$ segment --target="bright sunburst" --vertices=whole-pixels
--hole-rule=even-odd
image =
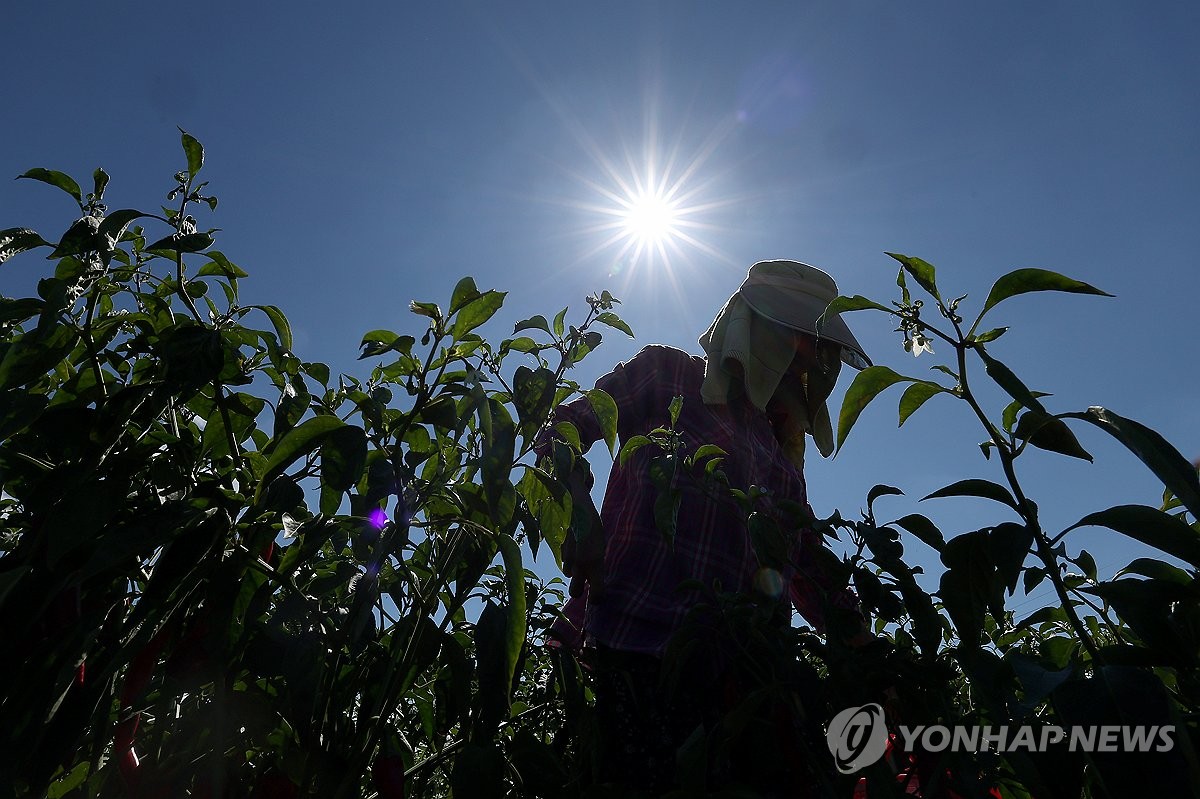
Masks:
[[[600,235],[584,258],[606,252],[618,270],[636,269],[643,265],[655,264],[668,272],[688,259],[689,251],[725,260],[707,239],[716,232],[714,212],[729,204],[729,200],[713,197],[710,181],[703,176],[705,163],[712,150],[704,148],[688,157],[680,158],[677,149],[664,147],[653,138],[636,153],[626,148],[622,158],[613,158],[598,147],[589,148],[602,173],[600,179],[584,177],[583,182],[596,194],[592,201],[577,204],[597,220],[583,232]]]
[[[677,232],[677,215],[675,205],[662,193],[656,190],[650,190],[641,192],[627,201],[622,217],[625,232],[643,246],[654,246],[672,239]]]

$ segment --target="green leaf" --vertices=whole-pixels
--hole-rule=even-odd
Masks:
[[[399,335],[391,331],[380,329],[368,332],[364,335],[360,345],[362,351],[358,358],[359,360],[383,354],[392,351],[409,354],[415,342],[415,337],[407,335]]]
[[[584,392],[599,422],[604,440],[609,449],[611,455],[615,457],[616,449],[618,414],[618,408],[613,398],[602,389],[595,388]]]
[[[146,247],[147,251],[160,251],[184,253],[191,253],[200,252],[211,246],[215,241],[212,236],[207,233],[200,232],[188,234],[177,233],[161,239]]]
[[[194,177],[202,168],[204,159],[203,148],[199,141],[189,134],[180,129],[182,146],[186,155],[189,174]]]
[[[1113,579],[1117,579],[1128,574],[1135,574],[1184,586],[1193,585],[1194,577],[1184,570],[1160,560],[1151,558],[1137,558],[1115,574]]]
[[[894,315],[894,310],[860,295],[852,296],[838,296],[827,306],[816,322],[816,328],[819,335],[826,318],[843,313],[869,309],[882,311]]]
[[[273,305],[249,305],[244,309],[258,309],[267,315],[275,329],[282,349],[290,352],[293,346],[292,333],[289,321],[281,310]]]
[[[1027,440],[1032,445],[1041,449],[1058,453],[1092,462],[1093,458],[1080,444],[1072,431],[1061,419],[1032,411],[1027,411],[1018,421],[1014,435],[1018,438]]]
[[[1024,570],[1023,581],[1024,594],[1028,595],[1032,591],[1048,576],[1044,569],[1037,567],[1030,567]]]
[[[1003,429],[1007,432],[1012,432],[1015,423],[1019,413],[1025,406],[1018,401],[1014,401],[1008,404],[1002,414],[1002,419]],[[1031,393],[1036,399],[1052,395],[1044,392],[1032,391]]]
[[[54,250],[46,259],[60,259],[66,256],[76,255],[86,251],[99,249],[101,245],[97,240],[95,224],[96,220],[90,217],[83,217],[72,225],[63,235]],[[65,277],[61,273],[57,277]],[[60,268],[64,265],[60,263]]]
[[[440,307],[434,303],[424,302],[420,302],[415,300],[410,302],[410,311],[415,314],[439,321],[443,318]]]
[[[536,341],[529,337],[523,336],[503,341],[501,347],[501,355],[511,350],[524,353],[529,353],[536,349],[538,345]]]
[[[985,343],[993,341],[997,339],[1009,329],[1008,327],[1002,327],[998,328],[992,329],[969,339],[977,343]]]
[[[1007,505],[1015,510],[1019,510],[1017,503],[1008,490],[999,484],[983,479],[965,479],[946,486],[922,498],[922,501],[933,498],[937,498],[961,496],[974,496],[993,500]]]
[[[989,530],[990,551],[1002,584],[1006,586],[1010,594],[1014,593],[1021,574],[1024,561],[1033,543],[1033,533],[1023,524],[1004,522]]]
[[[886,254],[901,263],[904,269],[932,296],[940,301],[940,297],[936,286],[935,269],[930,263],[918,258],[890,252]]]
[[[84,783],[88,776],[91,764],[86,760],[77,764],[69,771],[60,778],[48,786],[45,795],[45,799],[62,799]]]
[[[870,509],[874,501],[881,496],[888,495],[903,495],[903,491],[896,487],[880,484],[872,487],[867,494],[867,501],[868,509]]]
[[[323,385],[327,385],[329,381],[330,371],[328,366],[322,363],[316,362],[310,363],[306,362],[301,365],[305,373]]]
[[[624,466],[630,457],[631,457],[641,448],[654,442],[646,435],[635,435],[624,442],[621,448],[619,456],[619,465]]]
[[[537,315],[528,319],[518,322],[514,327],[514,334],[522,330],[529,329],[540,329],[547,333],[551,333],[549,324],[545,317],[541,315]]]
[[[915,536],[920,540],[940,553],[945,545],[945,540],[941,531],[926,516],[919,514],[909,514],[891,523],[899,526]]]
[[[902,376],[885,366],[870,366],[858,373],[845,394],[839,415],[837,442],[837,449],[840,450],[850,431],[863,410],[881,391],[898,382],[913,382],[914,378]]]
[[[332,430],[324,437],[320,450],[322,486],[339,493],[345,492],[358,483],[365,467],[367,455],[367,438],[363,428],[348,424]]]
[[[1159,434],[1146,426],[1101,407],[1091,407],[1086,412],[1062,414],[1061,418],[1078,418],[1091,423],[1104,430],[1121,442],[1143,462],[1184,505],[1194,518],[1200,518],[1200,481],[1195,467],[1176,449]]]
[[[449,313],[454,314],[467,304],[481,295],[473,278],[467,275],[461,279],[453,290]]]
[[[134,209],[120,209],[109,214],[102,220],[97,232],[100,236],[109,238],[113,241],[119,241],[124,234],[128,226],[133,220],[147,216],[148,215]]]
[[[508,598],[504,648],[504,673],[507,685],[511,686],[526,638],[526,607],[525,574],[519,545],[508,535],[500,535],[498,539],[504,565],[505,580]]]
[[[993,285],[972,330],[989,310],[1000,302],[1010,297],[1025,293],[1040,291],[1055,291],[1112,297],[1113,296],[1086,283],[1072,279],[1051,271],[1034,268],[1022,268],[1009,273],[998,279]]]
[[[537,430],[545,421],[553,401],[556,388],[556,376],[554,372],[543,367],[533,370],[520,365],[514,372],[512,400],[522,426],[523,432],[527,437]],[[575,445],[579,446],[577,434]]]
[[[1035,396],[1009,368],[986,353],[982,347],[976,347],[975,350],[984,362],[987,374],[1015,400],[1027,408],[1048,415],[1048,413]]]
[[[694,462],[698,462],[704,458],[719,457],[724,457],[728,454],[725,450],[718,446],[713,444],[704,444],[698,448],[692,457]]]
[[[511,474],[515,457],[515,426],[505,406],[492,396],[486,402],[490,415],[491,433],[483,443],[481,466],[483,484],[494,522],[502,527],[511,520],[513,508],[508,505],[512,495]]]
[[[672,429],[676,426],[683,404],[683,395],[678,395],[673,397],[669,405],[669,416]]]
[[[899,404],[899,426],[903,425],[905,421],[929,399],[940,393],[945,393],[946,389],[935,383],[923,381],[917,381],[907,388],[902,395]]]
[[[489,320],[503,304],[507,292],[489,290],[469,300],[457,313],[451,331],[453,337],[457,340]]]
[[[11,228],[0,231],[0,264],[17,254],[38,247],[51,245],[33,230],[25,228]]]
[[[1087,550],[1081,550],[1080,555],[1072,561],[1080,567],[1086,577],[1093,581],[1097,580],[1097,565],[1092,555]]]
[[[562,439],[571,445],[576,451],[582,451],[582,442],[578,430],[575,425],[569,422],[559,422],[554,425],[554,428]]]
[[[762,566],[778,570],[783,568],[787,560],[788,544],[776,519],[767,514],[752,511],[747,518],[747,528],[752,548],[758,562]]]
[[[1187,524],[1175,517],[1150,506],[1134,505],[1120,505],[1088,515],[1062,532],[1063,534],[1084,526],[1099,526],[1106,527],[1187,562],[1200,568],[1200,535]]]
[[[212,260],[208,263],[204,264],[198,272],[197,276],[220,275],[232,279],[238,279],[248,277],[247,273],[234,264],[220,251],[210,251],[204,254]]]
[[[25,178],[40,181],[56,187],[71,195],[82,208],[82,193],[78,183],[65,173],[55,170],[50,170],[43,168],[34,168],[18,176],[18,179]]]
[[[553,323],[553,334],[561,337],[565,330],[564,320],[569,308],[564,307],[555,317]]]
[[[629,337],[634,337],[634,333],[627,323],[626,323],[616,314],[612,312],[603,312],[596,317],[596,321],[602,323],[626,333]]]
[[[315,450],[332,432],[346,426],[338,417],[330,415],[321,415],[308,420],[288,432],[282,439],[278,439],[268,453],[269,457],[254,500],[257,505],[261,495],[270,482],[298,459]]]
[[[103,195],[111,177],[101,168],[97,168],[93,174],[94,185],[93,196],[94,200],[99,201],[103,199]]]
[[[424,424],[429,424],[446,429],[454,429],[458,427],[459,419],[456,404],[452,396],[442,394],[434,399],[422,408],[418,415],[418,420]]]

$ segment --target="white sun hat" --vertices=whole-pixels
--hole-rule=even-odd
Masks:
[[[755,313],[789,328],[840,344],[842,360],[851,367],[860,370],[871,366],[871,361],[845,322],[836,314],[820,319],[831,301],[840,295],[834,278],[818,268],[793,260],[765,260],[753,264],[738,292]]]

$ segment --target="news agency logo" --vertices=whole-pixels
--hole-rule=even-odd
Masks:
[[[838,713],[831,721],[827,731],[827,743],[840,773],[850,774],[879,760],[886,751],[888,738],[883,709],[879,704],[872,703],[857,707],[848,708]]]
[[[1174,725],[1150,726],[1123,726],[1113,725],[1061,727],[1056,725],[978,727],[934,725],[897,725],[898,737],[906,751],[922,750],[935,753],[948,750],[958,752],[1044,752],[1052,746],[1064,743],[1071,752],[1168,752],[1174,750],[1176,729]],[[882,706],[873,703],[843,710],[832,719],[827,730],[827,743],[839,771],[847,775],[872,764],[884,755],[889,742]]]

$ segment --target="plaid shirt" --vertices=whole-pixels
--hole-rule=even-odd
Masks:
[[[655,446],[644,446],[623,466],[614,462],[600,513],[606,536],[606,590],[589,601],[586,593],[569,601],[564,616],[576,625],[581,621],[588,640],[617,649],[660,656],[690,608],[702,599],[698,589],[680,589],[683,580],[696,580],[709,588],[717,581],[723,591],[747,591],[773,581],[780,594],[786,584],[793,604],[810,623],[823,630],[823,600],[856,610],[858,605],[850,591],[836,589],[836,581],[810,555],[821,543],[819,534],[801,529],[791,543],[789,563],[777,576],[762,571],[747,529],[746,515],[723,487],[705,486],[702,478],[676,480],[681,496],[673,549],[656,526],[653,509],[657,491],[647,474]],[[706,405],[699,396],[706,361],[668,346],[650,345],[597,381],[597,386],[612,396],[618,408],[618,433],[621,441],[669,424],[669,405],[674,396],[684,397],[676,429],[683,434],[685,455],[703,444],[716,444],[728,454],[720,465],[732,486],[746,491],[752,484],[769,490],[772,497],[793,500],[810,513],[802,471],[787,458],[775,438],[768,417],[743,400],[724,405]],[[554,421],[575,424],[585,451],[603,436],[599,423],[585,397],[558,408]],[[559,623],[557,633],[569,644],[580,644],[579,631]],[[552,439],[546,434],[539,443],[539,454],[547,453]]]

